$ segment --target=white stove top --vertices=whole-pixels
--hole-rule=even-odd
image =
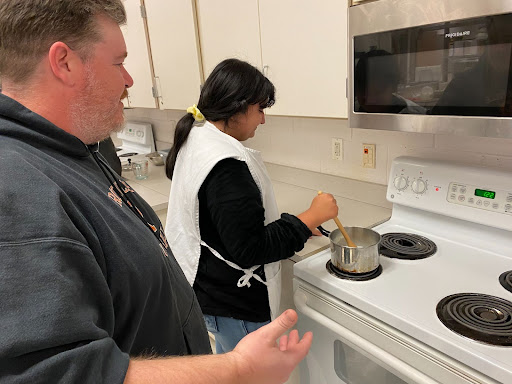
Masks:
[[[503,213],[492,212],[495,220],[490,224],[497,224],[499,228],[461,219],[472,213],[482,221],[482,209],[456,204],[456,209],[473,210],[469,212],[456,212],[450,217],[440,213],[450,213],[450,207],[441,207],[437,213],[431,199],[438,199],[436,187],[445,195],[441,204],[450,199],[452,180],[443,181],[435,180],[429,195],[397,197],[393,186],[388,187],[388,197],[416,199],[408,206],[394,203],[392,219],[372,229],[382,234],[392,232],[402,232],[418,234],[432,240],[437,246],[437,252],[428,258],[417,260],[403,260],[380,256],[380,263],[383,269],[381,275],[369,281],[353,281],[340,279],[330,274],[326,269],[326,264],[330,259],[330,249],[295,264],[294,271],[295,276],[317,287],[331,295],[388,324],[402,332],[501,382],[512,382],[512,347],[493,346],[461,336],[446,327],[437,317],[436,306],[446,296],[461,293],[477,293],[495,296],[512,302],[512,293],[500,285],[499,276],[504,272],[512,270],[512,234],[508,228],[512,223],[512,217],[504,209]],[[419,209],[423,205],[427,205],[430,211]],[[492,185],[483,183],[488,191]],[[508,183],[512,182],[509,174]]]

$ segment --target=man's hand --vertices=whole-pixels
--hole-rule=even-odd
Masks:
[[[311,332],[307,332],[300,341],[298,330],[293,330],[287,335],[283,334],[294,326],[297,320],[297,313],[292,310],[287,310],[271,323],[244,337],[230,354],[236,361],[241,381],[245,384],[280,384],[285,382],[292,371],[307,354],[311,345],[313,336]],[[279,344],[276,343],[279,337]]]

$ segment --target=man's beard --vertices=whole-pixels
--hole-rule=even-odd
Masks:
[[[88,66],[86,69],[86,85],[83,93],[73,101],[71,103],[70,111],[72,119],[72,124],[77,136],[86,144],[92,144],[109,137],[111,133],[121,131],[125,125],[124,113],[120,120],[115,119],[118,114],[119,103],[117,103],[108,109],[108,102],[100,103],[105,94],[102,84],[95,78],[92,70]],[[126,88],[120,98],[123,99],[128,95]]]

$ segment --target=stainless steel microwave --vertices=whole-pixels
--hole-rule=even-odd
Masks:
[[[350,7],[348,12],[349,34],[349,77],[348,86],[349,108],[349,125],[353,128],[379,129],[442,134],[459,134],[480,136],[512,138],[512,0],[381,0]]]

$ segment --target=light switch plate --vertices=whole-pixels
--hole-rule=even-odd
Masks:
[[[363,167],[366,168],[370,168],[375,169],[376,165],[376,148],[375,144],[363,144]]]

